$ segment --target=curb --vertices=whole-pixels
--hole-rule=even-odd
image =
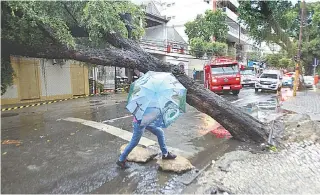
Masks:
[[[28,105],[18,106],[6,108],[1,109],[2,112],[5,111],[15,110],[24,108],[33,107],[37,106],[50,104],[60,102],[74,99],[85,98],[91,96],[89,97],[100,95],[106,95],[110,94],[110,92],[104,93],[102,91],[102,93],[86,95],[82,96],[77,96],[69,98],[64,99],[54,100],[43,102],[31,104]]]

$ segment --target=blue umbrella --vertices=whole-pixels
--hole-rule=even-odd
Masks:
[[[141,120],[141,125],[146,125],[153,124],[159,127],[166,128],[180,116],[180,114],[186,111],[186,95],[187,91],[185,87],[170,73],[150,71],[131,84],[126,108],[135,116],[137,120]]]

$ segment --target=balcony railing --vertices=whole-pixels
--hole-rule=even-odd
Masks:
[[[168,41],[168,44],[166,41],[148,40],[143,39],[141,40],[140,41],[140,46],[144,49],[169,53],[173,53],[184,54],[188,55],[189,53],[187,45],[176,42]]]
[[[230,0],[228,1],[234,5],[234,6],[238,8],[239,6],[239,2],[236,0]]]
[[[236,29],[229,25],[228,26],[230,35],[231,33],[232,35],[233,36],[239,38],[239,29]],[[247,42],[249,38],[248,37],[248,36],[242,33],[240,33],[240,40]]]
[[[228,18],[229,18],[234,21],[238,21],[238,15],[236,14],[228,8],[226,7],[224,7],[223,10],[226,14]]]

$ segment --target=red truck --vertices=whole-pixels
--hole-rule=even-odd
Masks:
[[[235,95],[238,95],[240,91],[242,88],[241,81],[240,68],[239,63],[235,60],[229,58],[223,57],[218,57],[220,58],[215,58],[211,60],[208,64],[205,65],[204,70],[204,81],[205,87],[209,89],[214,92],[231,92]]]

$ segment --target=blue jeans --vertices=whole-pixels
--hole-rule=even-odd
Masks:
[[[149,130],[152,133],[157,136],[158,142],[163,155],[168,153],[167,148],[165,143],[165,139],[163,130],[161,128],[151,125],[144,127],[146,126],[140,126],[140,123],[138,122],[133,122],[133,133],[132,137],[130,141],[119,158],[119,162],[120,160],[121,162],[125,161],[130,152],[137,146],[140,140],[145,129]]]

